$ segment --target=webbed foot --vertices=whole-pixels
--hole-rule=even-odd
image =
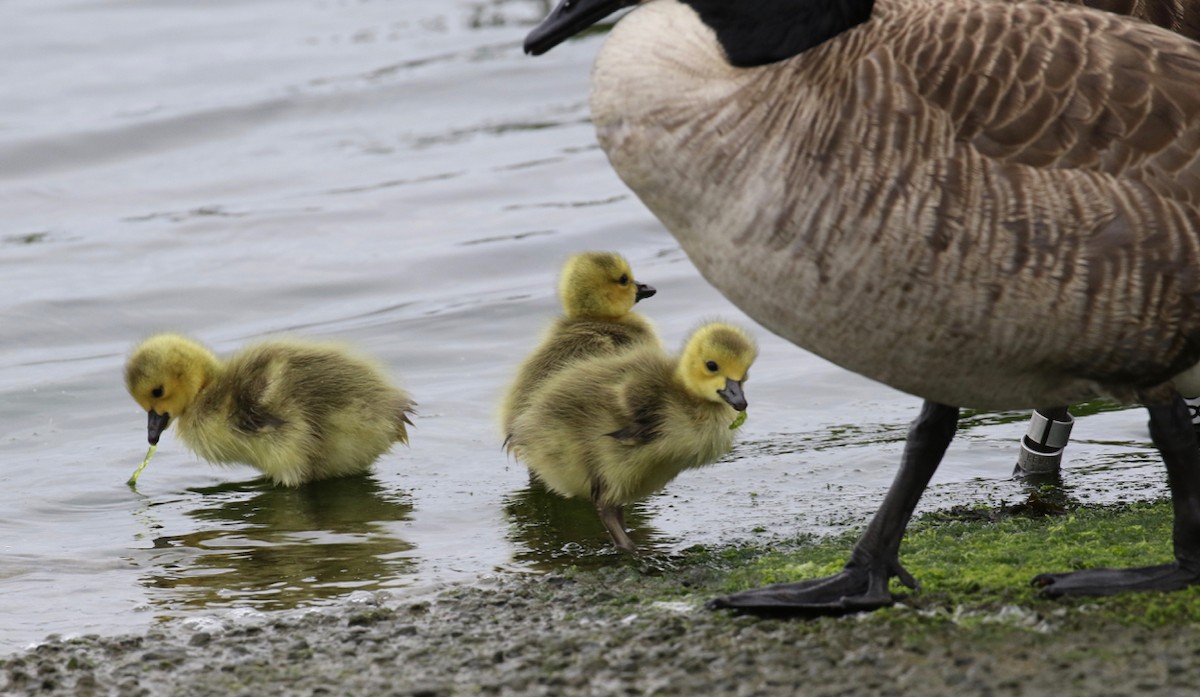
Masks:
[[[809,615],[838,615],[872,610],[892,605],[894,600],[888,589],[889,578],[896,576],[909,588],[917,589],[920,585],[900,564],[897,559],[888,563],[861,565],[851,562],[840,572],[831,576],[799,582],[773,585],[713,599],[705,605],[709,609],[726,608],[761,614]]]
[[[1031,581],[1046,596],[1102,596],[1128,592],[1173,591],[1200,584],[1200,454],[1189,408],[1178,394],[1172,393],[1160,403],[1148,404],[1151,437],[1162,456],[1167,472],[1172,495],[1174,518],[1173,531],[1174,563],[1123,569],[1093,569],[1067,573],[1041,574]]]
[[[707,604],[708,609],[728,608],[761,614],[834,615],[872,610],[891,605],[894,601],[889,589],[890,578],[897,577],[907,587],[917,589],[919,585],[900,563],[898,553],[902,536],[919,498],[927,486],[955,432],[958,416],[958,408],[927,401],[910,429],[899,471],[882,504],[853,550],[850,559],[842,571],[829,577],[756,589],[714,599]]]
[[[1064,573],[1040,574],[1032,580],[1032,585],[1040,588],[1042,594],[1050,597],[1073,596],[1103,596],[1129,592],[1159,591],[1163,592],[1179,590],[1192,585],[1200,584],[1200,571],[1176,563],[1153,566],[1119,569],[1094,569]]]

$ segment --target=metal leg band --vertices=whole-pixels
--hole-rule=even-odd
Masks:
[[[1030,421],[1026,435],[1026,439],[1033,445],[1040,446],[1039,450],[1044,454],[1063,449],[1068,444],[1071,431],[1075,420],[1068,415],[1068,421],[1051,420],[1035,410]]]
[[[1188,407],[1193,427],[1200,426],[1200,397],[1185,397],[1184,400]]]

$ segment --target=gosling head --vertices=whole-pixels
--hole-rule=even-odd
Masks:
[[[559,283],[559,294],[566,316],[574,318],[588,318],[617,319],[626,315],[639,300],[653,296],[657,291],[652,287],[635,281],[628,262],[618,254],[607,252],[585,252],[571,257],[564,266]]]
[[[739,412],[748,408],[743,389],[744,383],[748,378],[748,370],[758,354],[756,343],[745,331],[726,323],[714,322],[702,326],[692,334],[685,346],[678,368],[680,379],[688,390],[698,398],[715,402],[724,402]]]
[[[162,433],[168,426],[172,418],[183,415],[219,367],[218,359],[205,347],[188,338],[173,334],[160,334],[147,339],[132,351],[126,363],[125,372],[126,387],[132,397],[148,414],[148,440],[151,445],[157,444]]]

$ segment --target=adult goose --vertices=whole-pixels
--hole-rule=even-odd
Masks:
[[[1200,349],[1200,46],[1167,30],[1095,9],[1055,2],[964,0],[645,0],[616,25],[596,60],[590,106],[599,140],[618,174],[669,229],[706,279],[757,321],[810,352],[926,400],[910,431],[896,479],[840,574],[760,589],[717,599],[713,606],[797,612],[842,612],[888,605],[890,577],[917,586],[897,555],[908,520],[955,433],[960,406],[989,409],[1049,407],[1104,396],[1143,403],[1149,409],[1152,439],[1163,457],[1174,500],[1174,561],[1153,567],[1040,575],[1033,581],[1050,595],[1176,589],[1200,582],[1200,450],[1178,389],[1194,392]],[[632,0],[563,0],[526,40],[527,52],[542,53]]]
[[[1068,443],[1074,420],[1066,406],[1040,407],[1032,414],[1025,436],[1022,438],[1015,475],[1055,475],[1060,471],[1064,448]],[[1179,33],[1193,40],[1200,40],[1200,0],[1060,0],[1139,18]],[[1194,429],[1200,429],[1200,396],[1184,394],[1185,400],[1191,410]]]

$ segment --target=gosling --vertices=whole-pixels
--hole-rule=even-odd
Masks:
[[[682,471],[712,463],[732,448],[733,432],[747,406],[743,388],[758,348],[748,333],[728,324],[713,322],[696,329],[676,360],[654,345],[642,345],[621,354],[577,361],[562,369],[532,396],[527,408],[515,419],[508,447],[550,489],[566,497],[589,497],[616,547],[633,552],[637,548],[625,531],[623,506],[661,489]]]
[[[608,252],[585,252],[569,257],[560,275],[558,291],[564,314],[556,320],[541,343],[520,367],[516,380],[509,387],[501,408],[502,426],[507,437],[511,435],[514,420],[523,412],[537,388],[562,367],[575,360],[613,354],[641,344],[658,344],[657,336],[650,322],[631,310],[636,303],[655,294],[656,288],[635,281],[629,263],[619,254]]]
[[[133,349],[124,368],[127,391],[148,414],[148,441],[155,446],[165,428],[177,421],[178,435],[188,448],[206,460],[219,464],[243,463],[255,466],[278,485],[293,487],[312,481],[363,473],[397,441],[407,444],[409,419],[415,405],[407,393],[390,384],[381,368],[338,345],[279,339],[252,344],[222,362],[204,345],[177,334],[158,334]]]

